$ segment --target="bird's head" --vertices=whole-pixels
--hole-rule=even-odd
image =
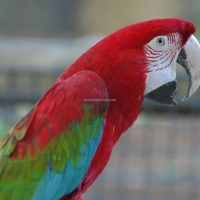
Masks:
[[[135,24],[125,27],[107,37],[108,46],[112,46],[112,55],[115,55],[116,67],[119,62],[122,65],[125,72],[127,68],[132,69],[136,68],[137,73],[145,73],[146,77],[145,86],[143,94],[147,98],[162,104],[171,105],[177,105],[175,98],[175,94],[177,93],[176,70],[176,62],[183,66],[189,76],[189,84],[188,91],[183,100],[185,100],[191,96],[196,90],[200,84],[200,45],[194,36],[195,28],[191,22],[181,19],[173,18],[168,19],[156,19]],[[130,71],[127,77],[134,73]]]
[[[196,90],[200,84],[200,46],[197,40],[193,35],[195,31],[195,27],[192,23],[185,20],[179,19],[158,19],[144,22],[137,25],[142,27],[141,36],[140,38],[144,40],[143,43],[144,54],[146,55],[147,62],[146,69],[147,67],[146,78],[146,86],[144,94],[146,98],[150,99],[157,102],[168,105],[177,105],[177,102],[175,100],[175,94],[177,93],[176,70],[176,62],[183,66],[189,76],[189,84],[188,91],[186,95],[183,100],[185,100],[191,96]]]

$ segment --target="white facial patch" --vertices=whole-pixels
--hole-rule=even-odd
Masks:
[[[174,80],[176,77],[176,60],[178,56],[181,46],[180,35],[177,33],[173,33],[167,36],[158,36],[153,39],[147,44],[144,47],[145,53],[148,61],[147,68],[149,71],[147,72],[146,87],[144,95],[169,82]]]

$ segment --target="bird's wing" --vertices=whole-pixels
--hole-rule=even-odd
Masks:
[[[63,195],[68,194],[76,188],[85,174],[97,148],[100,141],[104,125],[104,121],[108,105],[107,99],[108,95],[106,86],[102,79],[95,73],[88,71],[82,71],[75,74],[66,80],[60,81],[53,85],[45,95],[38,102],[27,115],[23,118],[8,132],[0,143],[0,199],[21,200],[21,198],[26,199],[57,199]]]

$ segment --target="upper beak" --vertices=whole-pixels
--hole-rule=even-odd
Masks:
[[[189,77],[189,80],[188,91],[186,95],[183,99],[182,101],[186,100],[187,99],[196,91],[200,84],[200,45],[196,38],[192,35],[188,40],[184,47],[181,50],[178,56],[177,61],[186,71]]]

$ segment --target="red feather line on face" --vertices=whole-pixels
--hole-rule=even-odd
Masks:
[[[168,47],[165,48],[167,49],[161,50],[157,50],[153,49],[150,45],[145,45],[144,49],[145,51],[146,57],[147,55],[148,64],[147,68],[149,69],[149,72],[154,71],[156,71],[164,69],[170,66],[175,57],[177,53],[180,49],[182,47],[181,42],[181,35],[178,33],[174,33],[167,35],[167,43]]]

